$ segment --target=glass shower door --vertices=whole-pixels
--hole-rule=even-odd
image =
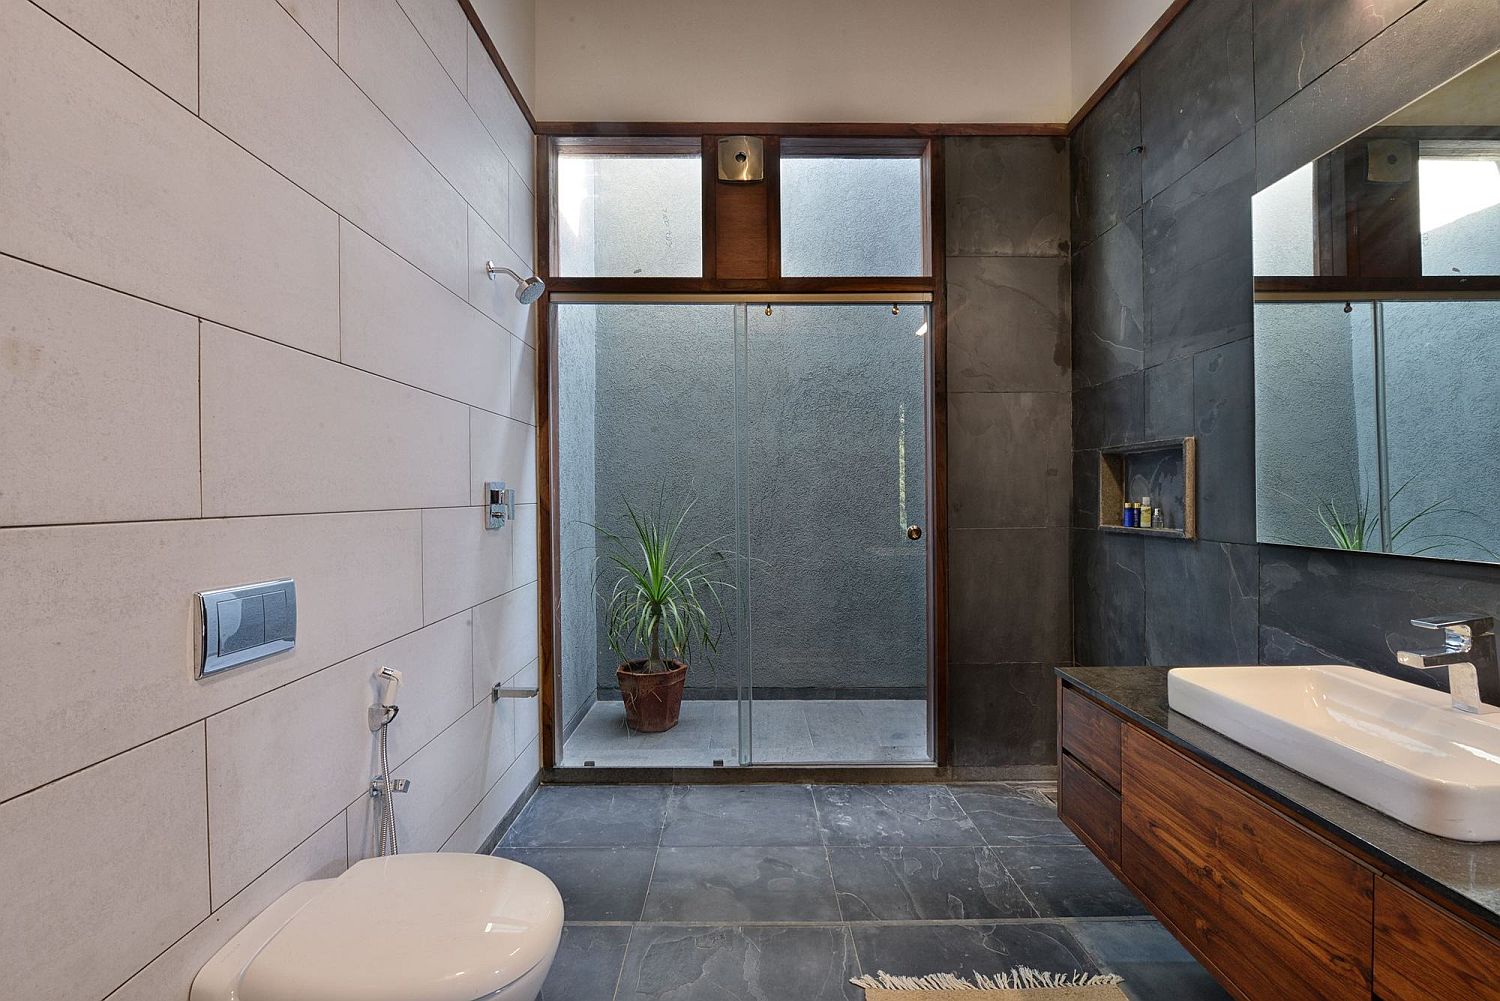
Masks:
[[[739,458],[742,484],[740,516],[748,585],[748,642],[739,652],[747,676],[741,704],[742,761],[749,763],[892,763],[930,760],[928,737],[926,342],[928,311],[924,305],[887,303],[788,304],[746,307],[740,330]]]
[[[842,764],[928,761],[926,305],[879,303],[775,303],[718,302],[568,303],[556,306],[559,583],[558,726],[564,767],[702,767],[756,764]],[[664,733],[641,733],[627,726],[599,594],[601,533],[630,534],[629,510],[674,516],[691,502],[680,540],[686,548],[708,545],[730,556],[723,572],[736,584],[719,615],[722,639],[716,652],[692,652],[679,724]]]
[[[717,622],[723,633],[716,653],[693,647],[678,724],[665,732],[645,733],[628,727],[615,671],[622,659],[610,646],[601,593],[618,574],[600,557],[609,550],[606,533],[621,537],[631,549],[631,509],[648,519],[682,520],[678,541],[683,552],[706,545],[731,557],[714,576],[731,578],[740,571],[733,560],[738,529],[736,404],[738,328],[743,324],[743,307],[736,303],[599,303],[562,303],[555,308],[554,341],[559,362],[555,432],[558,450],[559,610],[558,728],[563,737],[560,763],[566,767],[706,767],[738,764],[744,757],[737,734],[741,668],[743,590],[729,593]]]

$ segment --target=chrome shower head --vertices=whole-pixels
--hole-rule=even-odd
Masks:
[[[545,283],[539,277],[530,276],[521,280],[520,286],[516,289],[516,295],[519,302],[526,305],[534,304],[546,291]]]
[[[530,305],[534,303],[545,293],[546,289],[544,281],[535,275],[523,277],[510,269],[496,264],[492,260],[486,262],[486,275],[493,281],[496,273],[504,273],[516,280],[518,284],[515,293],[517,300],[524,305]]]

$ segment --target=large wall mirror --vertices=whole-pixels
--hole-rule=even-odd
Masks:
[[[1500,57],[1498,53],[1351,140],[1259,192],[1254,199],[1257,522],[1260,542],[1500,563]]]

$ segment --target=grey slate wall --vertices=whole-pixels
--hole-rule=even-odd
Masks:
[[[954,138],[945,141],[947,224],[950,703],[951,764],[961,769],[1049,764],[1054,757],[1055,713],[1053,666],[1071,660],[1068,567],[1071,430],[1068,193],[1068,146],[1061,138]]]
[[[1076,658],[1086,664],[1344,661],[1391,671],[1391,649],[1418,639],[1406,622],[1414,614],[1458,606],[1500,611],[1500,568],[1256,544],[1250,198],[1256,190],[1346,139],[1500,47],[1500,26],[1493,0],[1382,0],[1372,3],[1307,3],[1302,0],[1195,0],[1089,116],[1073,137],[1075,489],[1073,548]],[[1097,533],[1092,469],[1100,445],[1189,432],[1200,436],[1200,542],[1194,544]]]

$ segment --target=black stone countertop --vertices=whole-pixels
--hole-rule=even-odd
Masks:
[[[1220,768],[1308,821],[1311,827],[1325,832],[1334,841],[1349,844],[1413,882],[1494,925],[1500,925],[1500,842],[1472,843],[1448,839],[1421,832],[1286,767],[1168,708],[1166,667],[1058,668],[1058,675],[1174,745]]]

